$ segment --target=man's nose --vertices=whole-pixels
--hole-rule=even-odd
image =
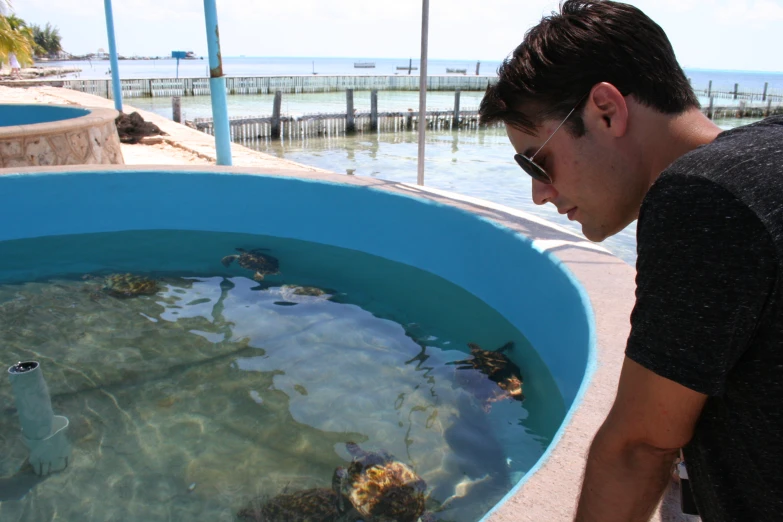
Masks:
[[[532,199],[535,204],[542,205],[552,201],[557,196],[557,192],[552,184],[546,184],[534,179],[531,179],[532,183]]]

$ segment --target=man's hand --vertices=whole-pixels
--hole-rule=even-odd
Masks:
[[[670,479],[672,464],[680,449],[689,442],[707,397],[652,372],[627,357],[622,369],[618,391],[613,407],[591,445],[576,518],[577,522],[617,522],[648,521]]]

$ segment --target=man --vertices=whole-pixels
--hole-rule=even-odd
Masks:
[[[591,445],[576,517],[578,521],[647,521],[669,482],[670,468],[682,447],[698,509],[704,521],[783,520],[783,340],[783,116],[723,132],[705,117],[662,29],[634,6],[614,2],[568,0],[554,13],[528,31],[522,43],[499,69],[499,83],[488,89],[480,109],[482,123],[504,121],[520,167],[532,177],[532,197],[536,204],[550,203],[581,225],[586,238],[599,242],[637,220],[637,290],[631,330],[615,403]]]

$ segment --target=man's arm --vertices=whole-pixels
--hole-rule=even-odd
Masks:
[[[626,357],[622,370],[616,399],[610,412],[595,438],[590,449],[576,518],[576,522],[648,521],[670,479],[671,466],[679,451],[690,439],[707,397],[650,371]]]

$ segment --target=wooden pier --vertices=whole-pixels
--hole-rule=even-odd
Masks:
[[[299,93],[319,93],[343,91],[347,89],[363,90],[406,91],[419,91],[419,76],[407,75],[375,76],[358,75],[354,76],[281,76],[225,77],[227,93],[231,95],[254,94],[269,94],[279,90],[284,94]],[[209,78],[167,78],[165,79],[121,79],[121,89],[123,98],[205,96],[210,94]],[[498,80],[496,76],[471,76],[437,75],[427,77],[427,87],[428,91],[485,91],[488,85],[493,84]],[[111,79],[59,79],[52,81],[63,87],[108,98],[112,97]]]
[[[333,92],[349,90],[419,91],[419,75],[399,74],[395,75],[317,75],[226,77],[227,92],[232,95],[253,94],[269,94],[279,90],[284,94]],[[209,78],[159,78],[155,79],[121,79],[122,98],[206,96],[210,94]],[[743,89],[736,82],[731,89],[713,89],[711,81],[707,86],[693,87],[696,95],[703,98],[743,101],[751,103],[771,101],[775,104],[783,103],[783,89],[769,89],[766,83],[762,89],[755,90]],[[458,75],[428,75],[427,86],[428,91],[485,91],[488,85],[497,83],[497,76],[466,75],[461,68]],[[112,79],[36,79],[34,85],[49,85],[67,88],[108,98],[112,97]],[[14,82],[0,82],[0,85],[19,86],[33,85],[30,81]],[[418,70],[411,65],[407,66],[396,66],[399,71]]]
[[[734,83],[733,89],[727,90],[713,89],[713,84],[711,80],[704,89],[693,89],[697,96],[706,98],[729,99],[750,102],[766,102],[770,99],[779,102],[783,102],[783,91],[776,89],[770,90],[768,81],[765,83],[761,91],[740,90],[740,83]]]

